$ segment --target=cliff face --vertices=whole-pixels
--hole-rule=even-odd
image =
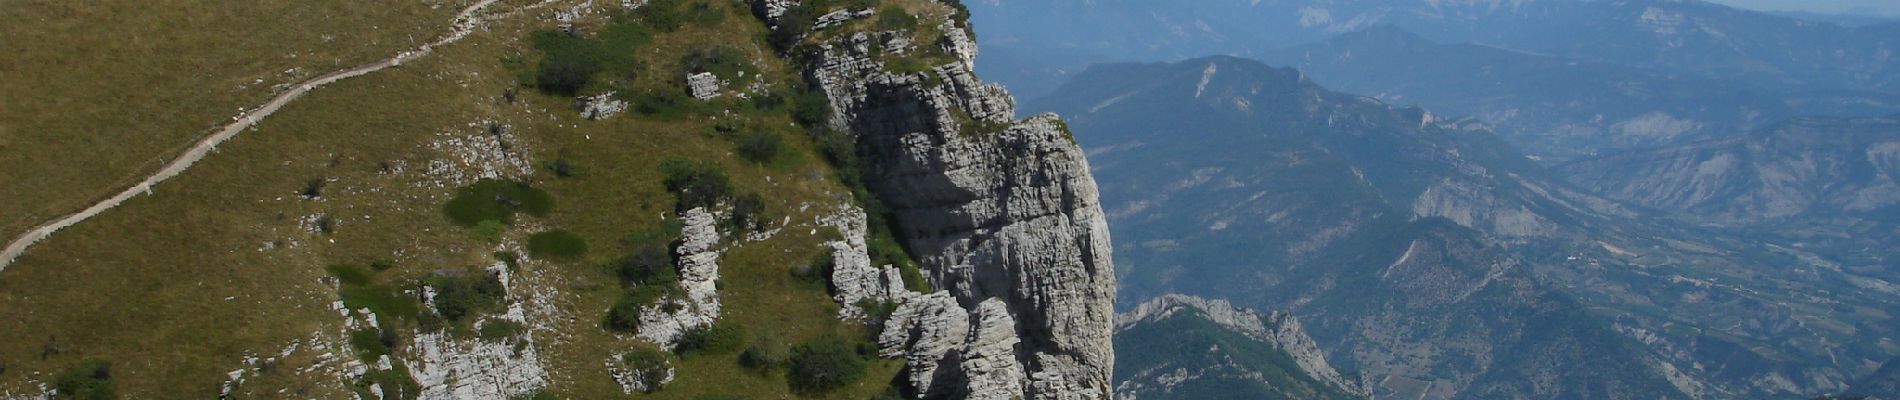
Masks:
[[[942,37],[930,42],[903,30],[853,33],[815,32],[805,40],[814,45],[806,75],[831,101],[830,125],[855,137],[866,188],[882,202],[898,229],[894,233],[921,265],[924,273],[940,292],[928,294],[893,290],[890,279],[859,296],[841,288],[840,300],[851,306],[858,298],[896,302],[897,308],[880,340],[886,354],[909,358],[911,383],[917,397],[1074,399],[1108,397],[1113,357],[1110,338],[1115,290],[1107,225],[1085,157],[1057,116],[1045,115],[1014,121],[1014,100],[1002,87],[977,80],[970,71],[976,50],[954,7],[944,3],[948,18],[931,22]],[[896,72],[880,56],[893,54],[942,55],[943,64],[918,72]],[[785,3],[764,0],[756,6],[772,20]],[[837,273],[873,277],[878,273],[850,273],[841,265]]]

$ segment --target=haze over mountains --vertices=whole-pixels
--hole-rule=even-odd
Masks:
[[[1800,20],[1696,1],[1634,0],[1472,0],[1468,1],[1296,0],[1157,2],[1125,0],[1077,1],[1060,0],[1027,2],[973,1],[972,11],[983,31],[979,39],[991,52],[1040,54],[1032,65],[990,61],[979,70],[1032,98],[1052,87],[1042,82],[1052,66],[1071,73],[1094,61],[1165,61],[1215,54],[1242,54],[1321,41],[1331,36],[1381,25],[1392,25],[1440,43],[1478,43],[1532,53],[1638,66],[1689,76],[1746,80],[1753,86],[1787,86],[1817,89],[1865,89],[1889,92],[1900,90],[1894,51],[1900,44],[1900,22],[1857,27]]]
[[[978,70],[1016,90],[1029,112],[1052,111],[1067,117],[1097,170],[1123,276],[1120,307],[1172,292],[1228,299],[1248,308],[1289,311],[1300,319],[1333,365],[1359,376],[1372,398],[1794,398],[1843,393],[1879,394],[1882,368],[1900,355],[1893,316],[1900,313],[1900,276],[1894,275],[1894,166],[1900,93],[1893,80],[1900,23],[1847,24],[1798,19],[1694,1],[1282,1],[1161,3],[1122,1],[973,2],[974,20],[987,51]]]

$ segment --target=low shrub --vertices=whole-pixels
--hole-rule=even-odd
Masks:
[[[638,113],[659,119],[672,120],[683,118],[692,111],[695,104],[693,100],[684,93],[683,89],[670,88],[659,90],[645,90],[639,93],[633,100],[633,110]]]
[[[793,351],[790,360],[790,369],[787,376],[792,389],[797,392],[809,394],[823,394],[856,382],[864,376],[867,368],[866,362],[857,354],[856,347],[844,339],[836,336],[825,336],[799,345]]]
[[[444,212],[453,222],[465,226],[475,226],[484,221],[497,221],[505,224],[511,223],[516,212],[525,212],[531,215],[544,216],[554,207],[552,196],[546,192],[523,183],[491,179],[483,179],[467,187],[459,189],[456,196],[444,205]]]
[[[61,400],[67,399],[82,400],[106,400],[118,398],[113,380],[109,363],[96,359],[90,359],[68,369],[56,378],[53,386],[57,393],[52,399]]]
[[[356,350],[360,360],[366,363],[375,363],[378,358],[391,353],[391,346],[383,340],[384,334],[382,330],[377,328],[369,328],[352,331],[349,335],[349,341]]]
[[[734,235],[742,236],[747,232],[763,231],[772,218],[766,214],[765,203],[761,195],[753,192],[746,195],[737,197],[732,200],[732,205],[726,222],[728,232]]]
[[[436,315],[451,323],[459,322],[474,314],[495,309],[501,306],[506,296],[506,291],[497,275],[484,273],[478,275],[464,274],[439,275],[427,279],[425,283],[436,292],[432,299]]]
[[[733,47],[725,46],[715,47],[696,47],[690,48],[681,60],[681,75],[695,73],[702,73],[709,72],[723,79],[734,80],[738,79],[743,71],[747,75],[757,74],[757,70],[748,64],[746,54]]]
[[[648,284],[636,286],[626,289],[621,296],[610,309],[603,324],[610,330],[631,333],[637,330],[641,315],[645,307],[671,295],[677,287],[670,284]],[[661,311],[670,311],[668,307],[662,306]]]
[[[884,31],[907,30],[915,30],[919,24],[918,18],[911,14],[901,7],[893,5],[884,7],[878,12],[878,17],[876,21],[876,25],[877,29]]]
[[[784,147],[781,137],[775,133],[757,130],[753,130],[739,135],[736,140],[738,154],[747,160],[760,164],[766,164],[778,157]]]
[[[628,287],[643,285],[670,285],[677,281],[677,274],[671,252],[660,244],[648,243],[640,246],[630,254],[605,265]]]
[[[745,345],[746,331],[743,327],[732,323],[722,322],[717,322],[711,325],[692,330],[683,335],[675,351],[683,357],[697,355],[718,355],[736,353]]]
[[[730,178],[713,163],[701,161],[691,161],[675,158],[662,161],[661,167],[665,176],[664,181],[666,188],[678,197],[678,211],[685,211],[694,208],[714,206],[728,196],[731,190]]]
[[[741,366],[757,372],[764,373],[780,367],[786,363],[789,356],[783,345],[774,338],[768,335],[762,335],[755,338],[739,356],[738,362]]]
[[[494,342],[506,342],[511,340],[527,330],[527,327],[520,323],[514,321],[497,319],[490,319],[482,322],[477,331],[478,338],[485,341]]]

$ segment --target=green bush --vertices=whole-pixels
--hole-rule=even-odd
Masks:
[[[715,205],[728,196],[731,190],[730,178],[713,163],[701,161],[690,161],[674,158],[662,161],[661,167],[665,176],[664,183],[667,189],[678,196],[678,212],[700,207],[709,207]]]
[[[648,27],[661,32],[672,32],[681,28],[689,17],[685,11],[681,10],[679,1],[650,1],[634,11],[633,15]]]
[[[557,229],[530,235],[527,247],[531,255],[538,258],[552,258],[569,259],[581,256],[589,249],[585,238],[570,231]]]
[[[764,164],[769,163],[779,155],[784,147],[782,140],[778,134],[764,131],[754,130],[742,134],[736,139],[738,154],[742,157],[755,163]]]
[[[605,62],[605,57],[595,45],[586,40],[558,31],[541,31],[533,34],[531,38],[536,48],[543,52],[543,57],[534,75],[535,87],[546,93],[567,96],[575,96],[590,84]]]
[[[725,16],[723,11],[708,1],[700,1],[690,5],[686,12],[687,18],[700,27],[714,27],[724,20]]]
[[[671,120],[683,118],[693,110],[694,102],[680,89],[674,88],[665,90],[645,90],[633,99],[633,110],[638,113],[660,119]]]
[[[746,342],[746,331],[742,326],[725,322],[717,322],[712,325],[692,330],[683,335],[675,351],[682,356],[731,354],[739,351]]]
[[[716,47],[694,47],[689,49],[681,62],[682,74],[710,72],[723,79],[738,79],[742,71],[751,76],[757,73],[756,69],[750,66],[747,62],[748,57],[738,49],[728,46]]]
[[[786,363],[788,356],[787,351],[774,337],[762,335],[755,338],[740,355],[738,361],[741,366],[762,373],[778,368]]]
[[[547,163],[543,166],[551,171],[559,178],[570,178],[578,175],[578,171],[575,165],[569,159],[561,157]]]
[[[883,7],[878,13],[878,18],[876,22],[877,29],[884,31],[903,30],[916,30],[919,21],[918,18],[908,12],[903,8],[895,5]]]
[[[792,271],[794,279],[809,286],[824,289],[829,289],[832,273],[835,267],[835,262],[833,253],[829,251],[823,251],[811,262],[803,266],[795,267]]]
[[[109,364],[103,360],[92,359],[83,362],[67,370],[56,378],[53,386],[57,393],[51,398],[61,400],[69,399],[80,400],[105,400],[118,398],[112,378]]]
[[[648,243],[639,246],[632,254],[611,262],[606,266],[627,286],[649,285],[671,285],[677,281],[677,274],[671,252],[661,245],[653,243]]]
[[[383,394],[382,399],[403,400],[416,399],[422,390],[418,384],[402,367],[388,370],[372,370],[365,373],[357,384],[360,398],[369,398],[370,393],[367,388],[372,386],[379,387]]]
[[[369,328],[351,331],[349,338],[352,347],[356,349],[360,360],[366,363],[374,364],[378,358],[391,353],[391,345],[384,340],[385,334],[380,328]],[[393,335],[388,335],[393,339]]]
[[[527,327],[520,323],[508,320],[494,319],[490,319],[483,322],[477,332],[479,338],[486,341],[493,342],[504,342],[509,341],[527,330]]]
[[[521,79],[545,93],[564,96],[576,96],[592,87],[596,78],[603,75],[634,75],[643,67],[632,51],[651,40],[651,34],[643,27],[625,18],[616,18],[595,38],[584,38],[567,32],[551,30],[537,31],[529,39],[542,56],[536,67]]]
[[[823,394],[856,382],[864,376],[867,367],[865,362],[857,353],[855,347],[844,339],[836,336],[826,336],[799,345],[793,351],[790,361],[790,370],[787,376],[794,391],[809,394]]]
[[[484,221],[498,221],[505,224],[513,222],[514,213],[523,212],[537,216],[544,216],[553,208],[553,199],[549,193],[522,183],[491,179],[484,179],[457,191],[457,195],[444,205],[444,212],[453,222],[465,226],[475,226]]]
[[[815,127],[826,122],[831,111],[831,105],[829,99],[822,92],[815,90],[806,90],[798,93],[792,98],[793,106],[792,110],[794,121],[805,127]]]
[[[756,193],[750,193],[746,195],[733,198],[732,205],[727,221],[727,229],[731,234],[742,236],[745,232],[763,231],[771,218],[766,213],[763,197]]]
[[[604,323],[609,330],[632,333],[638,328],[643,308],[671,295],[677,289],[672,283],[667,284],[646,284],[632,287],[624,291],[621,296],[610,309]],[[666,310],[666,306],[661,309]]]
[[[435,314],[452,323],[459,322],[470,315],[495,309],[502,305],[506,295],[506,291],[497,275],[484,273],[477,275],[470,274],[450,275],[442,275],[429,278],[426,282],[435,292],[433,299]]]

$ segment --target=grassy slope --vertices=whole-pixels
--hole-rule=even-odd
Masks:
[[[593,247],[583,260],[524,264],[525,281],[559,290],[555,303],[569,316],[555,331],[536,333],[544,363],[552,368],[552,392],[574,398],[618,398],[619,390],[600,367],[602,355],[640,344],[628,337],[612,335],[596,325],[617,294],[611,277],[594,264],[621,255],[629,246],[618,239],[659,224],[658,215],[672,207],[655,165],[665,156],[717,160],[742,191],[764,192],[770,209],[799,223],[848,196],[825,177],[827,169],[799,134],[785,135],[794,154],[767,167],[748,164],[731,155],[730,143],[704,135],[711,122],[701,115],[677,121],[654,121],[629,113],[604,121],[581,121],[562,99],[524,92],[520,103],[497,100],[517,75],[500,60],[532,54],[524,38],[551,23],[516,17],[420,61],[318,90],[231,142],[196,167],[156,191],[46,240],[0,276],[0,320],[8,332],[32,332],[0,344],[0,391],[17,390],[92,356],[112,361],[120,392],[139,398],[201,398],[214,396],[225,377],[247,353],[268,355],[314,332],[337,332],[341,321],[328,308],[335,291],[319,282],[326,264],[392,259],[399,267],[380,275],[384,281],[412,280],[435,269],[487,265],[491,249],[442,218],[439,207],[453,189],[420,186],[426,161],[442,156],[427,148],[443,131],[458,136],[480,134],[482,120],[508,123],[537,161],[564,155],[583,171],[579,178],[558,179],[543,171],[528,179],[553,193],[558,205],[549,217],[528,219],[507,234],[517,239],[539,228],[564,228],[589,237]],[[793,283],[788,270],[813,258],[820,239],[806,229],[790,229],[772,240],[736,247],[723,258],[726,319],[790,343],[828,333],[855,335],[860,328],[830,318],[836,307],[821,290]],[[790,67],[771,55],[760,41],[764,27],[734,7],[722,26],[659,35],[645,52],[653,53],[644,85],[673,85],[672,65],[691,43],[736,43],[767,62],[762,68],[775,84],[795,79]],[[681,361],[680,381],[650,398],[686,398],[715,391],[766,399],[787,396],[783,379],[739,373],[730,355]],[[310,356],[301,353],[274,370],[251,379],[241,391],[268,396],[280,388],[311,397],[338,397],[348,390],[334,378],[288,372]],[[900,364],[881,360],[857,387],[833,397],[863,398],[882,390]],[[343,221],[332,235],[299,230],[297,218],[321,212]],[[304,181],[319,177],[331,180],[321,201],[295,196]],[[383,161],[406,161],[408,172],[383,175],[378,166]],[[156,110],[121,110],[125,119],[145,119]],[[259,252],[261,244],[284,239],[291,247]],[[789,126],[786,116],[772,115],[760,122]],[[795,211],[806,201],[815,204],[808,213]],[[42,357],[48,343],[62,351]],[[90,125],[106,118],[74,118]]]
[[[0,217],[0,236],[11,237],[52,217],[73,212],[136,181],[243,108],[254,106],[275,93],[272,86],[301,80],[389,56],[433,38],[446,30],[450,19],[467,0],[341,1],[256,0],[243,2],[111,0],[93,1],[22,0],[0,3],[0,45],[0,202],[10,206]]]

